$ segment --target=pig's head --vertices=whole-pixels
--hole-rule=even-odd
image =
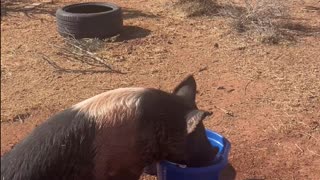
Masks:
[[[213,148],[208,139],[206,135],[205,128],[203,122],[204,119],[212,114],[212,112],[201,110],[198,109],[196,103],[196,94],[197,88],[196,83],[194,77],[190,75],[185,79],[177,86],[175,88],[172,94],[180,99],[183,107],[185,108],[182,119],[179,121],[185,121],[186,124],[185,129],[186,135],[186,139],[185,143],[182,148],[184,155],[179,157],[173,157],[169,155],[167,160],[175,162],[179,162],[188,166],[193,167],[197,167],[206,166],[211,164],[218,151],[218,148]]]
[[[156,130],[158,134],[165,135],[160,142],[161,150],[164,154],[163,158],[169,161],[181,164],[185,164],[189,167],[196,167],[207,166],[211,164],[219,149],[212,147],[206,135],[205,128],[202,121],[213,113],[198,109],[196,103],[196,83],[194,77],[190,75],[174,88],[174,91],[170,94],[163,94],[159,91],[158,97],[162,98],[154,101],[158,102],[158,104],[150,104],[150,107],[157,108],[157,122],[165,122],[165,128],[159,129]],[[154,174],[155,170],[154,164],[146,168],[148,173]],[[162,125],[158,125],[158,127],[163,127]],[[154,99],[154,95],[151,99]]]

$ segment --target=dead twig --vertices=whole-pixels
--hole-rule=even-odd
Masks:
[[[320,140],[316,138],[310,134],[305,132],[301,132],[304,134],[315,140],[317,144],[319,141]]]
[[[53,46],[60,49],[66,52],[59,52],[69,58],[71,61],[75,61],[73,60],[75,59],[81,62],[82,63],[83,63],[93,66],[97,67],[101,67],[102,64],[104,66],[105,64],[98,63],[98,64],[94,62],[90,62],[87,58],[86,60],[86,55],[84,54],[75,52],[70,50],[71,49],[61,47],[56,45],[51,45]]]
[[[244,91],[246,92],[244,93],[246,96],[247,89],[250,83],[251,85],[252,81],[253,83],[255,79],[251,79],[246,85]]]
[[[59,71],[73,73],[96,73],[111,72],[123,74],[125,74],[120,71],[116,70],[113,69],[111,65],[107,64],[105,60],[103,58],[99,57],[95,53],[91,52],[97,50],[97,48],[103,45],[102,41],[97,39],[82,39],[80,40],[76,39],[70,35],[69,37],[64,39],[64,42],[63,46],[60,46],[55,44],[51,44],[52,47],[59,50],[56,55],[62,55],[67,58],[67,60],[74,62],[78,62],[89,65],[89,70],[79,70],[64,68],[60,66],[46,56],[43,56],[43,60],[44,59],[53,67]],[[91,70],[94,68],[104,68],[108,70]]]
[[[234,117],[234,113],[231,111],[229,111],[225,109],[219,107],[215,105],[214,104],[214,108],[221,110],[223,112],[228,115],[232,117]]]
[[[303,150],[299,145],[295,144],[295,145],[301,152],[305,152]]]
[[[244,91],[246,92],[244,93],[246,96],[247,89],[249,85],[250,84],[254,82],[256,80],[260,79],[260,77],[262,73],[263,72],[258,71],[258,73],[255,78],[251,79],[246,85]]]
[[[95,73],[116,73],[125,74],[125,73],[118,71],[110,69],[112,70],[78,70],[63,68],[53,61],[48,57],[44,55],[42,55],[42,59],[44,60],[55,69],[59,72],[72,73],[90,74]]]
[[[311,150],[307,147],[307,150],[312,154],[320,157],[320,154],[317,153]]]
[[[66,41],[66,43],[83,52],[87,54],[88,56],[89,57],[97,61],[105,66],[110,69],[112,69],[112,67],[111,66],[106,64],[103,59],[102,59],[99,57],[98,57],[93,53],[84,49],[79,46],[75,44],[70,42],[71,41]]]

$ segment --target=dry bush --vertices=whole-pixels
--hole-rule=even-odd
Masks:
[[[282,39],[289,39],[280,29],[277,24],[278,19],[286,19],[289,15],[285,1],[281,0],[244,0],[244,7],[241,11],[239,8],[233,8],[225,9],[221,10],[221,13],[228,16],[232,18],[231,26],[235,29],[240,33],[245,33],[249,37],[253,37],[264,43],[275,44],[279,43]],[[228,6],[231,7],[236,7],[234,6]]]
[[[71,44],[74,46],[70,46],[68,47],[74,50],[72,51],[79,51],[79,48],[75,48],[75,46],[79,47],[84,50],[87,51],[94,52],[98,51],[102,48],[104,47],[105,43],[106,40],[102,40],[95,38],[92,39],[90,38],[76,39],[72,37],[65,38],[65,41],[70,43],[69,44],[69,45]]]
[[[62,45],[52,44],[51,45],[56,51],[56,55],[60,58],[55,58],[49,57],[42,53],[42,58],[58,72],[73,73],[80,73],[84,74],[89,73],[91,74],[96,73],[118,73],[125,74],[120,71],[114,69],[110,64],[112,59],[107,60],[105,56],[103,56],[98,52],[104,48],[106,42],[110,41],[114,41],[117,36],[111,37],[112,38],[102,40],[98,39],[82,38],[84,39],[76,39],[70,34],[69,36],[64,38]],[[57,59],[63,59],[64,62],[63,65],[58,65],[61,63],[57,63]]]
[[[173,7],[175,11],[176,11],[181,15],[185,17],[197,16],[202,15],[208,15],[216,13],[217,9],[216,7],[217,1],[215,0],[175,0],[173,3]]]

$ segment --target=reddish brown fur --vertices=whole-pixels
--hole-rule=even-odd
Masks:
[[[144,164],[139,164],[140,161],[135,142],[136,142],[136,120],[139,116],[139,104],[141,96],[147,89],[141,88],[120,88],[103,93],[79,103],[73,106],[73,109],[77,110],[96,120],[97,124],[97,132],[95,142],[94,142],[96,150],[95,163],[95,172],[97,180],[101,179],[106,179],[106,177],[114,176],[118,173],[126,173],[140,175]],[[123,172],[123,170],[131,170],[131,172]]]
[[[138,112],[140,99],[141,96],[146,89],[142,88],[121,88],[109,91],[108,91],[95,96],[79,103],[73,106],[73,109],[79,111],[79,113],[83,113],[88,115],[88,117],[94,118],[100,126],[115,126],[120,123],[121,124],[124,120],[128,120],[134,118]]]

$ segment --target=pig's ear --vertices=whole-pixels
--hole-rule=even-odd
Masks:
[[[173,94],[174,94],[183,98],[188,105],[190,105],[190,107],[194,107],[195,106],[196,90],[196,82],[193,76],[194,75],[190,75],[186,77],[180,84],[176,86],[173,92]]]
[[[190,112],[189,112],[186,117],[187,130],[188,134],[193,132],[196,128],[198,124],[208,116],[212,115],[213,113],[211,112],[199,110],[194,110]]]

